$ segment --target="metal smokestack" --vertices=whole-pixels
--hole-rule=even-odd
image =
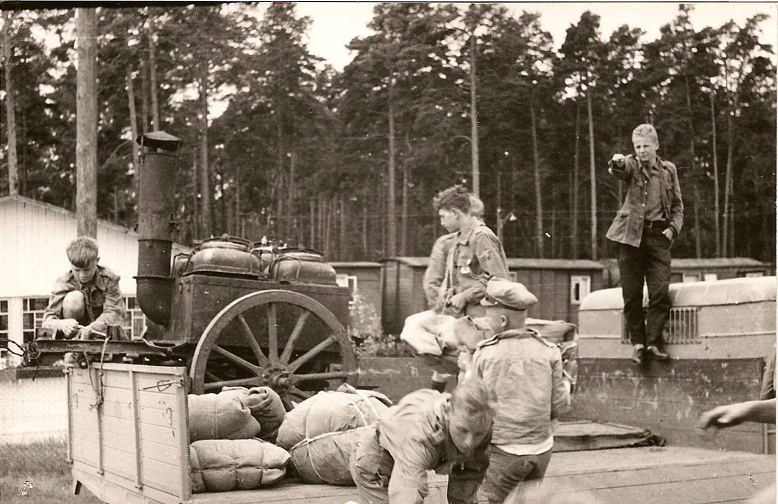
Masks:
[[[137,301],[144,314],[155,323],[166,326],[170,318],[174,281],[171,277],[171,268],[172,238],[176,225],[173,219],[175,209],[170,182],[173,178],[178,152],[183,140],[161,131],[140,135],[136,140],[144,149],[139,173],[138,214],[139,222],[138,226],[139,240],[137,286]]]

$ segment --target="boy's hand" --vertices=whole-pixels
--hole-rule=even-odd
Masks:
[[[58,322],[57,329],[64,334],[65,337],[70,338],[74,335],[79,331],[79,324],[77,320],[73,319],[63,319]]]
[[[85,326],[79,328],[77,339],[83,340],[87,340],[91,338],[90,337],[92,330],[91,326]]]
[[[625,161],[626,157],[622,154],[616,153],[618,154],[614,154],[611,160],[612,163],[617,164],[621,164]]]
[[[663,235],[670,241],[673,241],[673,236],[674,232],[673,232],[672,228],[667,228],[662,231]]]
[[[447,305],[454,307],[457,311],[461,311],[464,309],[467,302],[466,297],[461,293],[460,293],[453,296],[449,299]]]
[[[459,349],[457,364],[460,370],[466,373],[471,371],[472,365],[472,354],[468,351],[467,347],[463,345]]]

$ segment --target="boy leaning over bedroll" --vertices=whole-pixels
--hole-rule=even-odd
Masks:
[[[526,309],[538,302],[537,298],[520,283],[495,278],[488,281],[485,298],[480,302],[487,307],[485,318],[494,336],[479,343],[471,361],[467,363],[466,353],[460,354],[460,362],[465,371],[463,380],[480,379],[496,394],[497,402],[492,440],[489,449],[489,464],[484,481],[478,493],[479,502],[491,504],[503,503],[512,490],[516,492],[516,502],[524,502],[525,491],[536,486],[541,482],[551,458],[553,443],[553,421],[566,411],[570,405],[569,384],[565,383],[561,354],[558,347],[542,338],[537,332],[525,326]]]
[[[423,389],[408,394],[395,405],[380,415],[376,423],[362,433],[355,444],[350,457],[350,472],[359,490],[360,504],[421,504],[428,494],[427,471],[432,470],[439,474],[448,474],[447,501],[451,504],[468,504],[473,502],[489,462],[487,452],[491,436],[494,413],[493,406],[493,394],[481,380],[473,378],[459,385],[452,394]]]
[[[66,251],[72,269],[56,280],[48,305],[44,313],[42,327],[50,329],[55,333],[54,338],[66,338],[89,339],[90,334],[95,331],[104,333],[109,325],[118,326],[122,324],[124,309],[122,296],[119,286],[120,277],[106,267],[98,265],[99,259],[98,245],[92,238],[82,236],[75,239],[68,244]]]

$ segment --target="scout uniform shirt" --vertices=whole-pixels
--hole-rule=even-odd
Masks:
[[[563,381],[563,369],[560,349],[529,328],[516,330],[508,330],[497,334],[479,344],[473,358],[472,373],[486,382],[488,388],[495,391],[497,398],[497,412],[494,422],[492,445],[536,445],[548,440],[552,433],[552,421],[569,408],[569,395]]]
[[[78,290],[83,292],[85,301],[84,316],[77,321],[83,326],[91,325],[92,329],[99,332],[105,332],[108,325],[117,326],[122,325],[124,310],[122,295],[119,286],[120,277],[109,269],[98,265],[95,276],[91,282],[82,285],[70,270],[56,281],[43,318],[42,327],[54,328],[54,324],[49,323],[63,319],[62,304],[65,297],[69,292]]]
[[[389,502],[421,504],[428,493],[426,470],[434,470],[439,474],[449,474],[447,495],[450,503],[470,503],[485,474],[488,463],[489,435],[471,457],[467,458],[456,448],[448,432],[448,419],[451,408],[451,395],[427,389],[421,389],[407,395],[395,405],[381,415],[377,423],[379,445],[389,452],[394,461],[388,488]]]
[[[490,277],[510,278],[505,252],[497,236],[484,223],[480,222],[466,233],[458,232],[456,236],[454,245],[449,253],[447,260],[446,278],[441,286],[445,293],[444,299],[448,299],[455,294],[465,293],[468,306],[476,305],[483,298],[486,288],[486,284]]]

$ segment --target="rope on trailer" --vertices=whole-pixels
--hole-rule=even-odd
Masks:
[[[24,347],[15,341],[10,339],[6,341],[9,344],[14,344],[18,348],[20,353],[18,353],[10,348],[10,346],[9,346],[5,349],[10,353],[16,356],[24,358],[26,352]]]
[[[100,367],[98,375],[98,385],[96,388],[92,375],[92,367],[87,358],[87,363],[89,370],[90,382],[97,398],[96,402],[90,406],[90,410],[100,407],[104,402],[104,393],[105,385],[103,379],[104,372],[103,368],[106,350],[109,339],[107,335],[103,342],[100,358]]]

